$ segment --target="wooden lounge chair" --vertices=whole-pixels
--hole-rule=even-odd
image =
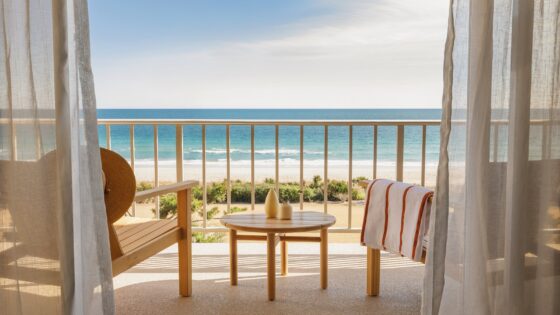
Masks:
[[[107,214],[110,246],[112,259],[112,271],[114,277],[175,243],[178,243],[179,275],[179,291],[182,296],[190,296],[192,292],[191,208],[192,198],[192,188],[197,185],[197,181],[185,181],[140,192],[136,192],[136,182],[133,171],[126,160],[113,151],[101,149],[101,157],[104,179],[105,202]],[[177,192],[177,218],[158,220],[149,220],[127,217],[123,217],[134,201],[139,202],[151,198]]]
[[[57,195],[51,192],[59,189],[55,180],[48,180],[57,176],[56,169],[56,157],[53,151],[34,161],[22,161],[0,160],[0,283],[0,303],[5,303],[8,310],[20,312],[19,303],[25,304],[27,312],[35,313],[48,312],[60,313],[60,298],[54,294],[39,294],[43,287],[50,293],[59,291],[63,284],[63,275],[60,267],[59,211],[55,208]],[[105,180],[105,196],[112,261],[113,275],[117,275],[171,245],[177,242],[179,250],[179,291],[181,296],[190,296],[192,292],[191,235],[191,190],[197,183],[191,180],[136,193],[134,174],[126,161],[114,152],[102,149],[101,154]],[[130,207],[133,200],[139,201],[169,193],[178,193],[178,210],[176,219],[162,220],[145,220],[123,216]],[[20,282],[26,289],[19,292],[13,289]],[[30,193],[34,194],[34,198],[26,198]]]

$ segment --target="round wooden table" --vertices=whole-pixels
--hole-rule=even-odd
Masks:
[[[225,216],[219,221],[230,230],[230,269],[231,285],[237,285],[237,240],[265,240],[267,243],[267,263],[268,297],[272,302],[275,298],[275,247],[279,242],[281,245],[281,275],[287,275],[287,242],[291,241],[296,242],[320,242],[320,262],[321,288],[326,290],[328,277],[328,235],[327,228],[335,224],[336,220],[334,216],[318,212],[302,211],[293,211],[292,220],[267,219],[265,214],[238,214]],[[315,231],[320,230],[320,236],[287,236],[288,233]],[[266,233],[266,236],[262,235],[238,235],[238,231],[258,233]]]

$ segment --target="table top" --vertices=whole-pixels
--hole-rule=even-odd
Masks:
[[[265,213],[239,214],[227,215],[219,219],[221,223],[228,228],[241,231],[250,232],[273,233],[281,233],[304,232],[316,230],[329,227],[335,224],[336,220],[334,216],[320,212],[306,211],[296,211],[293,212],[291,220],[267,219]]]

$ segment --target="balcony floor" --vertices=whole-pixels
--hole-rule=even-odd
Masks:
[[[276,288],[276,300],[272,302],[267,301],[266,266],[266,251],[264,243],[239,243],[239,280],[237,288],[229,285],[229,246],[223,243],[203,244],[193,244],[193,297],[181,298],[178,294],[177,269],[177,247],[173,246],[118,276],[114,280],[116,309],[118,314],[329,314],[419,314],[420,306],[423,266],[407,259],[386,253],[382,253],[381,270],[381,293],[379,297],[366,297],[365,292],[365,249],[357,244],[329,244],[329,287],[326,291],[319,288],[319,249],[317,244],[289,243],[288,276],[277,275]],[[279,263],[279,253],[276,262]]]

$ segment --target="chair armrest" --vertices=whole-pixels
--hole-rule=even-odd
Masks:
[[[186,180],[188,181],[183,181],[178,183],[162,186],[147,190],[141,191],[136,193],[134,200],[136,202],[142,201],[146,199],[171,193],[193,188],[198,185],[198,181],[190,180]]]

